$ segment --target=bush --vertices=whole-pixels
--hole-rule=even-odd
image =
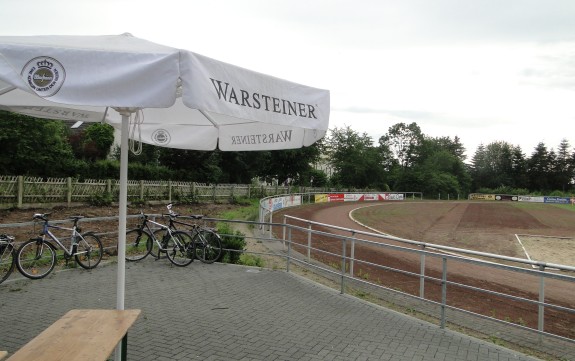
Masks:
[[[222,239],[222,248],[224,249],[222,252],[221,261],[227,263],[238,264],[243,251],[246,245],[245,236],[246,235],[239,231],[234,231],[230,225],[226,223],[219,223],[218,226],[218,232]]]
[[[113,200],[113,199],[112,195],[108,192],[103,192],[105,193],[91,195],[88,200],[88,203],[93,206],[108,206],[112,204]]]

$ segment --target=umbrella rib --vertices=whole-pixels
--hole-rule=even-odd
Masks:
[[[7,87],[3,89],[0,89],[0,95],[6,94],[7,93],[16,89],[16,87],[14,86],[10,86],[12,87]]]
[[[197,110],[208,119],[213,125],[215,127],[219,129],[219,126],[217,122],[213,120],[213,118],[203,110],[199,109]]]

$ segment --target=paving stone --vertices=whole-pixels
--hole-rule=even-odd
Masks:
[[[143,312],[128,333],[128,358],[141,361],[176,360],[340,360],[520,360],[536,360],[531,357],[427,323],[340,293],[290,273],[221,264],[208,265],[197,262],[183,268],[171,266],[166,260],[145,259],[139,262],[127,264],[125,308],[139,308]],[[90,271],[76,269],[55,273],[42,280],[30,281],[16,274],[0,286],[0,348],[13,353],[71,309],[114,309],[116,304],[116,264],[107,264]]]

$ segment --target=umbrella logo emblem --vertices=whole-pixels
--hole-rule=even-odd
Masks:
[[[26,77],[27,83],[30,88],[36,92],[36,94],[42,97],[48,97],[52,96],[58,92],[63,84],[65,79],[65,70],[61,63],[50,57],[36,57],[27,63],[22,70],[22,76]]]
[[[167,131],[163,129],[158,129],[152,134],[152,138],[153,142],[159,145],[165,145],[170,143],[171,137],[168,131]]]

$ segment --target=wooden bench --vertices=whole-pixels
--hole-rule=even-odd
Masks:
[[[40,360],[45,361],[68,360],[97,361],[106,361],[121,340],[123,347],[122,358],[125,359],[127,342],[127,332],[139,315],[142,310],[71,310],[49,327],[25,345],[5,361],[27,361]]]

